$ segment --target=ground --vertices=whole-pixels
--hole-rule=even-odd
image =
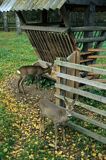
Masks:
[[[26,96],[22,94],[18,93],[17,85],[18,77],[16,73],[16,69],[20,66],[28,63],[29,64],[35,62],[36,58],[33,56],[34,52],[27,38],[24,34],[20,36],[16,36],[16,34],[11,32],[9,33],[5,33],[1,32],[0,41],[0,80],[1,78],[0,85],[0,158],[4,160],[106,160],[106,146],[80,133],[75,131],[70,128],[66,127],[66,144],[62,143],[61,128],[59,128],[58,145],[58,150],[54,152],[54,131],[52,123],[48,120],[46,120],[45,126],[47,126],[46,131],[40,139],[39,134],[40,117],[39,114],[39,99],[45,97],[49,98],[53,103],[55,100],[54,96],[55,88],[43,89],[38,90],[34,84],[29,86],[24,84],[25,86]]]

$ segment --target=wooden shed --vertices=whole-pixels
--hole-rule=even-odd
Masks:
[[[85,52],[86,53],[81,53],[81,63],[87,64],[90,63],[94,62],[96,58],[95,59],[89,58],[88,60],[87,55],[90,53],[88,49],[91,48],[99,48],[102,42],[106,40],[106,27],[104,26],[96,26],[97,24],[95,26],[95,13],[98,12],[105,12],[106,10],[106,0],[71,0],[25,0],[27,1],[21,0],[4,0],[0,8],[0,11],[3,12],[11,11],[15,11],[19,17],[21,21],[21,27],[27,34],[33,47],[37,51],[38,55],[42,60],[50,62],[54,62],[57,56],[58,57],[66,57],[70,55],[77,47],[79,47],[81,51]],[[79,27],[75,26],[76,27],[72,27],[72,23],[70,17],[70,16],[72,12],[79,12],[79,18],[82,11],[84,13],[83,22],[84,25]],[[94,54],[96,53],[94,49]]]

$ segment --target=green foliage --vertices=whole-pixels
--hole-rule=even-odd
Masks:
[[[41,88],[47,88],[54,87],[55,83],[54,81],[49,79],[45,77],[41,77],[40,79],[34,79],[34,76],[30,75],[26,78],[25,84],[26,82],[26,85],[35,84],[37,85]]]
[[[1,158],[5,159],[7,154],[8,153],[13,149],[16,139],[15,135],[16,135],[18,131],[13,125],[15,120],[15,116],[11,113],[2,105],[0,105],[0,159],[3,159]]]
[[[40,138],[35,138],[37,137],[33,136],[31,138],[30,136],[30,141],[27,140],[24,144],[23,148],[24,148],[19,156],[18,158],[17,156],[17,160],[23,160],[23,159],[27,160],[31,159],[38,160],[50,160],[48,159],[53,160],[66,160],[66,158],[62,158],[62,157],[51,154],[51,152],[53,152],[51,149],[51,148],[45,150],[45,148],[47,144],[45,144],[43,140],[41,142]]]

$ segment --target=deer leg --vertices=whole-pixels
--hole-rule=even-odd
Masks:
[[[42,135],[42,117],[41,115],[40,126],[40,138]]]
[[[20,94],[21,92],[20,87],[20,83],[22,79],[22,77],[20,77],[20,79],[18,81],[18,88]]]
[[[64,126],[62,126],[62,131],[63,141],[65,144],[65,130]]]
[[[42,134],[42,131],[44,131],[44,123],[45,119],[44,116],[41,115],[41,119],[40,130],[40,138]]]
[[[55,132],[55,150],[57,150],[57,131],[58,133],[57,128],[57,124],[54,124]]]
[[[20,86],[21,84],[23,94],[25,94],[25,90],[24,89],[23,84],[25,77],[23,77],[20,82]]]
[[[38,89],[38,76],[34,77],[36,78],[36,89]]]

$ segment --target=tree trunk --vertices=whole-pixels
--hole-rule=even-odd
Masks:
[[[15,12],[16,22],[16,30],[17,34],[21,34],[21,27],[20,20],[16,13]]]
[[[7,12],[3,12],[3,27],[5,32],[8,32],[8,21]]]

